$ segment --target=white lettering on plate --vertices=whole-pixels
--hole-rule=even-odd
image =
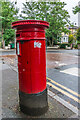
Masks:
[[[38,42],[35,41],[34,44],[34,48],[41,48],[41,46],[42,44]]]

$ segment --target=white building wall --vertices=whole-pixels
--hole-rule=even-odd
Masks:
[[[68,43],[68,36],[62,36],[61,39],[61,43]]]

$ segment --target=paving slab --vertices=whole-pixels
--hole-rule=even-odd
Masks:
[[[19,106],[18,90],[19,89],[18,85],[18,81],[17,72],[13,71],[10,67],[7,66],[9,65],[3,64],[2,69],[3,67],[2,74],[2,112],[3,110],[2,114],[3,118],[9,118],[7,119],[12,118],[67,118],[74,115],[74,113],[70,110],[64,106],[56,100],[51,97],[48,94],[48,99],[49,109],[46,114],[36,117],[37,116],[32,117],[24,114],[21,112],[20,113]]]

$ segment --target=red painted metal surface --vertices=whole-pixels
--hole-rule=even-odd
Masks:
[[[49,27],[49,23],[45,21],[37,20],[25,20],[23,21],[17,21],[13,23],[12,24],[12,28],[17,28],[16,35],[17,47],[18,63],[19,79],[19,87],[20,91],[30,94],[38,93],[41,92],[46,89],[46,58],[45,45],[46,47],[45,42],[45,28]]]

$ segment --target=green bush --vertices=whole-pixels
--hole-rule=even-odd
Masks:
[[[80,44],[80,41],[77,41],[77,44]]]
[[[61,43],[57,43],[56,45],[61,45]]]
[[[0,43],[0,49],[1,47],[1,41]]]
[[[60,48],[66,49],[66,46],[70,47],[68,46],[71,46],[67,43],[62,43],[61,45],[60,43]]]
[[[66,45],[69,47],[70,47],[70,44]]]
[[[75,43],[74,48],[77,49],[78,47],[77,43],[76,45]]]

